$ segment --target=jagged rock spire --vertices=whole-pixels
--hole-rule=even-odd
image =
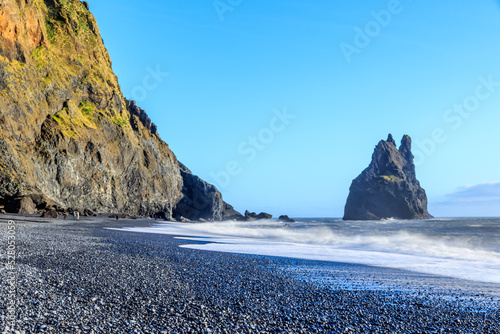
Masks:
[[[424,190],[420,185],[415,175],[415,167],[411,150],[411,138],[407,135],[403,136],[399,150],[391,134],[389,134],[387,141],[380,141],[376,147],[372,156],[372,162],[352,183],[345,208],[344,220],[376,220],[388,218],[413,219],[427,219],[432,217],[427,210],[427,198]]]
[[[392,134],[389,134],[388,137],[387,142],[392,143],[395,147],[396,145],[396,143],[393,138]]]

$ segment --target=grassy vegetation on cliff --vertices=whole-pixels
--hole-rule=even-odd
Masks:
[[[67,137],[74,138],[78,137],[80,133],[83,128],[92,129],[96,129],[98,128],[94,122],[92,121],[93,119],[92,115],[94,114],[95,108],[90,102],[86,101],[81,103],[78,108],[75,107],[72,101],[68,101],[68,106],[64,108],[60,111],[51,117],[60,125],[63,135]]]
[[[130,116],[125,106],[116,76],[113,72],[109,56],[102,42],[95,19],[87,8],[78,0],[54,0],[54,5],[48,6],[44,1],[35,0],[34,5],[45,15],[44,26],[48,42],[32,51],[31,57],[38,73],[38,77],[45,78],[39,84],[45,92],[64,90],[79,83],[93,94],[109,100],[114,95],[120,96],[121,104],[118,108],[100,103],[96,104],[89,101],[83,101],[78,105],[79,112],[70,112],[62,110],[59,115],[55,115],[63,133],[71,138],[80,135],[78,128],[96,129],[97,112],[114,123],[124,129],[131,129],[129,122]]]
[[[86,117],[90,120],[91,120],[94,118],[92,117],[96,109],[96,108],[92,103],[87,101],[84,101],[80,103],[79,108],[80,112]]]

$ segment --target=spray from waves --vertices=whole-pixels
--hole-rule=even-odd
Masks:
[[[314,245],[327,245],[334,248],[373,251],[434,257],[478,261],[499,259],[500,253],[495,251],[478,249],[473,244],[470,238],[453,238],[446,236],[436,236],[432,237],[422,234],[403,230],[389,233],[383,233],[376,231],[372,233],[344,233],[328,226],[312,226],[305,228],[296,229],[279,222],[271,221],[262,221],[258,223],[234,222],[223,222],[186,225],[184,228],[199,236],[215,238],[214,242],[219,237],[236,237],[257,239],[262,241],[296,243]],[[159,232],[163,227],[157,226]]]
[[[162,233],[181,236],[186,240],[196,240],[201,237],[207,243],[187,244],[182,247],[218,251],[301,258],[306,259],[356,263],[404,269],[433,274],[464,278],[473,280],[500,283],[500,248],[485,247],[480,234],[457,233],[458,229],[437,233],[433,227],[426,229],[416,223],[401,222],[394,220],[372,223],[308,221],[290,225],[270,220],[255,222],[226,222],[191,224],[163,223],[140,231],[152,233]],[[468,227],[478,225],[469,223]]]
[[[191,224],[183,225],[182,228],[193,233],[197,233],[204,237],[215,237],[219,236],[253,238],[269,241],[294,242],[298,242],[310,244],[329,244],[339,242],[335,233],[328,226],[312,226],[305,229],[297,229],[285,224],[271,220],[261,220],[257,222],[238,222],[228,221],[211,223]],[[170,224],[155,225],[159,233],[163,229],[170,229]]]
[[[440,258],[480,261],[487,260],[494,260],[500,258],[500,253],[489,250],[477,249],[471,246],[469,239],[431,237],[421,234],[404,231],[386,235],[362,235],[352,236],[345,238],[340,237],[341,241],[337,245],[339,248],[365,250],[403,254],[426,256]]]

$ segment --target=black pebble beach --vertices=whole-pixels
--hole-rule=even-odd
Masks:
[[[135,233],[104,229],[108,227],[147,225],[152,221],[130,220],[115,221],[102,218],[84,218],[80,221],[13,216],[2,216],[0,222],[2,236],[0,280],[0,331],[24,333],[322,333],[500,333],[500,285],[465,281],[364,266],[192,250],[178,246],[188,243],[166,235]],[[7,222],[10,217],[16,223],[16,295],[9,294],[8,272],[6,268]],[[7,306],[10,298],[15,298],[16,312],[16,328],[6,328]],[[336,276],[318,279],[318,272]],[[315,279],[307,278],[313,272]]]

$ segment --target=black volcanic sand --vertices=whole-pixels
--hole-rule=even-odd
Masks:
[[[500,285],[484,284],[363,266],[192,250],[178,247],[186,242],[164,235],[144,234],[107,230],[102,227],[148,225],[152,221],[93,219],[84,218],[79,222],[16,216],[17,271],[17,328],[20,332],[73,333],[377,333],[500,333],[499,295]],[[2,232],[0,282],[0,326],[4,330],[8,298],[7,272],[4,268],[7,224],[5,215],[0,217],[0,228]]]

